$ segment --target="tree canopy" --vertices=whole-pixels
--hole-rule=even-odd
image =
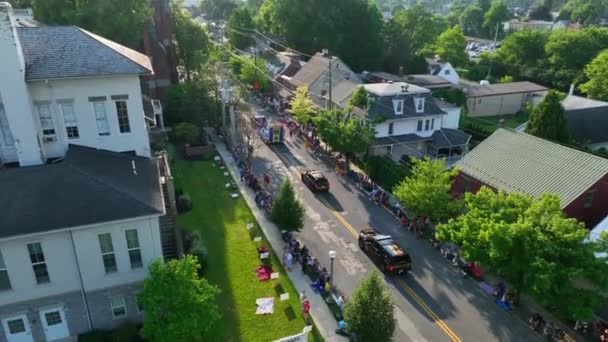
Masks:
[[[451,193],[452,182],[458,171],[456,170],[448,170],[445,161],[440,159],[435,160],[427,158],[423,159],[411,158],[412,168],[409,176],[396,186],[392,193],[400,200],[407,209],[415,215],[427,216],[432,220],[436,222],[441,222],[453,217],[459,213],[461,206],[460,202],[454,199]]]
[[[145,311],[143,322],[142,335],[147,339],[154,342],[169,341],[203,341],[206,333],[210,330],[219,319],[221,315],[214,297],[221,292],[216,286],[209,284],[205,278],[199,278],[198,271],[201,267],[197,258],[188,254],[184,259],[172,260],[164,263],[159,260],[154,261],[149,268],[149,275],[144,281],[143,289],[138,298]]]
[[[366,1],[354,0],[335,0],[331,1],[321,0],[265,0],[255,20],[261,29],[269,33],[278,34],[285,37],[289,46],[301,51],[312,54],[326,48],[330,49],[331,53],[337,55],[354,70],[375,69],[380,65],[382,59],[383,43],[381,34],[382,26],[382,17],[375,5]]]
[[[372,271],[357,287],[345,305],[344,318],[348,323],[348,329],[354,333],[359,341],[380,341],[378,342],[390,341],[396,326],[396,320],[394,316],[394,306],[391,295],[385,288],[381,278],[376,271]],[[373,324],[370,324],[370,318],[373,318]]]
[[[455,26],[441,33],[437,39],[436,43],[433,44],[433,49],[435,54],[439,55],[442,60],[449,62],[455,67],[462,67],[467,65],[469,60],[468,56],[465,50],[466,46],[466,41],[464,35],[460,26]]]
[[[584,69],[585,75],[588,79],[588,81],[580,86],[581,90],[586,93],[592,98],[597,100],[608,101],[608,50],[604,50],[594,58]]]
[[[312,122],[313,116],[315,112],[314,106],[312,101],[311,101],[309,92],[307,86],[299,86],[296,90],[295,96],[293,98],[290,102],[290,110],[293,116],[298,123],[303,124],[307,124]]]
[[[270,216],[273,222],[277,225],[279,229],[289,231],[298,231],[304,227],[304,221],[305,209],[297,198],[293,186],[289,180],[286,178],[283,182],[277,195],[273,202]]]
[[[470,5],[465,8],[460,17],[459,21],[464,33],[467,35],[473,36],[480,37],[484,36],[483,32],[484,12],[480,7],[474,5]]]
[[[356,153],[365,152],[371,144],[375,136],[375,131],[373,126],[354,115],[338,109],[333,110],[325,110],[320,112],[314,120],[317,129],[317,133],[325,143],[329,145],[333,150],[345,154],[347,161],[347,165],[352,154]]]
[[[563,98],[563,94],[551,89],[541,103],[534,108],[531,114],[525,132],[541,138],[562,143],[569,143],[571,140],[566,117],[561,102]]]
[[[239,76],[240,80],[248,86],[254,87],[257,84],[260,90],[265,91],[271,89],[271,82],[267,74],[266,63],[264,59],[260,58],[257,58],[241,56],[237,58],[239,58],[242,62],[240,69],[240,74]]]
[[[502,36],[503,31],[502,27],[502,23],[510,18],[510,13],[506,5],[503,1],[499,0],[500,1],[494,1],[488,11],[484,15],[483,27],[486,32],[486,36],[492,38],[496,35]]]
[[[354,93],[349,102],[349,106],[353,107],[357,107],[362,109],[366,109],[368,103],[367,94],[364,87],[362,86],[358,86]]]
[[[101,36],[133,48],[139,47],[144,30],[144,23],[151,18],[152,10],[149,4],[149,0],[107,0],[103,1],[93,0],[35,0],[33,4],[34,17],[45,24],[70,25],[76,25]]]
[[[546,194],[536,200],[518,193],[508,194],[493,191],[483,186],[476,194],[469,193],[465,195],[466,211],[460,216],[436,227],[437,239],[453,242],[460,247],[465,259],[479,263],[501,276],[519,293],[526,292],[530,294],[541,304],[570,319],[579,320],[589,320],[600,304],[601,292],[606,287],[606,263],[594,257],[595,245],[585,242],[588,232],[584,225],[571,218],[566,218],[560,207],[559,199],[556,195]],[[591,282],[592,287],[579,285],[581,281]]]
[[[206,14],[207,18],[216,20],[229,18],[233,11],[238,7],[237,3],[233,0],[201,0],[199,6],[201,11]]]
[[[173,38],[175,42],[176,53],[180,66],[182,66],[186,74],[186,79],[189,83],[192,79],[192,74],[200,72],[208,56],[208,51],[210,46],[209,39],[205,30],[200,24],[193,19],[189,12],[181,7],[182,0],[171,3],[171,10],[173,22]]]
[[[233,11],[228,22],[229,24],[228,38],[230,43],[234,46],[239,49],[244,49],[254,43],[253,39],[249,35],[246,29],[250,29],[254,27],[253,20],[248,8],[246,7],[242,7]]]

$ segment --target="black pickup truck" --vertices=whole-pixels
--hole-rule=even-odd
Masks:
[[[393,274],[401,274],[407,271],[411,270],[411,258],[397,243],[393,241],[392,237],[388,235],[382,235],[371,229],[365,229],[360,232],[358,239],[359,246],[372,260],[378,264],[384,273]]]

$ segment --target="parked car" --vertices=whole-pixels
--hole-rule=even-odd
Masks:
[[[408,253],[407,253],[393,240],[391,236],[380,234],[372,229],[365,229],[360,232],[358,239],[359,247],[377,264],[378,264],[383,272],[389,274],[400,274],[411,270],[411,259]]]
[[[329,191],[330,187],[329,181],[327,179],[320,171],[309,170],[301,172],[301,180],[311,191],[316,192],[324,192]]]

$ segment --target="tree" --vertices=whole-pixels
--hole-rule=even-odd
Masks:
[[[308,88],[305,86],[299,86],[296,90],[295,96],[293,98],[290,102],[290,110],[294,117],[297,122],[301,124],[307,124],[311,122],[315,111],[313,103],[310,99]]]
[[[506,5],[502,0],[498,0],[493,2],[491,6],[484,16],[483,28],[486,30],[487,37],[493,38],[496,34],[502,36],[503,30],[502,23],[510,18],[510,13]]]
[[[200,72],[208,56],[208,51],[210,44],[206,31],[201,25],[192,18],[189,12],[182,7],[183,1],[175,1],[171,3],[171,10],[173,22],[173,38],[175,42],[176,49],[176,53],[180,66],[184,69],[186,76],[186,81],[191,82],[193,73]]]
[[[459,26],[455,26],[440,34],[435,44],[433,44],[435,54],[439,55],[442,60],[450,62],[455,67],[462,67],[468,64],[469,59],[465,50],[466,46],[466,41],[462,30]]]
[[[199,77],[188,83],[181,83],[172,86],[167,95],[167,101],[165,111],[165,117],[167,121],[171,123],[186,122],[192,123],[198,127],[201,127],[205,121],[211,122],[216,120],[219,114],[218,107],[218,100],[212,97],[212,91],[217,88],[212,84],[212,80]]]
[[[517,193],[507,194],[483,187],[475,194],[469,193],[465,195],[466,210],[461,216],[446,223],[438,225],[436,229],[436,238],[453,242],[460,247],[465,259],[477,262],[483,266],[491,269],[506,280],[517,293],[528,292],[540,303],[547,306],[563,317],[576,320],[586,320],[592,317],[594,310],[601,304],[600,296],[606,285],[606,262],[594,258],[595,245],[584,242],[588,234],[583,224],[566,217],[560,207],[559,199],[556,195],[546,194],[537,199]],[[576,284],[583,280],[594,285],[582,287]]]
[[[373,126],[352,114],[337,109],[335,110],[329,110],[321,111],[314,120],[318,134],[324,142],[330,146],[333,150],[344,154],[346,161],[346,168],[348,171],[349,163],[354,153],[366,152],[373,141],[375,134],[375,130]]]
[[[253,39],[248,35],[252,34],[246,30],[254,27],[253,20],[249,11],[246,7],[242,7],[233,11],[230,17],[228,28],[229,26],[228,36],[229,42],[234,46],[239,49],[244,49],[248,47],[253,44]]]
[[[242,56],[238,58],[240,58],[243,62],[240,68],[240,74],[239,76],[240,80],[248,86],[254,87],[257,83],[259,90],[264,91],[271,89],[271,83],[266,72],[267,72],[265,60],[261,58],[257,58],[247,57]]]
[[[539,6],[531,10],[529,17],[529,19],[534,20],[538,20],[553,21],[553,17],[551,15],[552,5],[553,1],[551,0],[544,0],[542,4]]]
[[[548,32],[537,30],[521,30],[509,34],[501,43],[501,45],[496,54],[497,59],[513,68],[524,66],[525,67],[534,67],[538,65],[546,63],[547,56],[545,52],[545,46],[549,38]]]
[[[206,14],[207,18],[215,20],[229,18],[232,12],[238,7],[236,2],[233,0],[202,0],[199,7],[202,12]]]
[[[298,231],[304,227],[304,221],[305,209],[297,198],[293,186],[289,180],[285,179],[282,184],[278,193],[272,205],[270,216],[273,222],[277,225],[279,229],[289,231]]]
[[[604,50],[593,59],[593,61],[586,66],[584,71],[586,76],[589,80],[580,86],[581,90],[586,93],[592,98],[597,100],[608,101],[608,50]]]
[[[144,281],[143,289],[137,298],[145,309],[142,336],[151,341],[203,341],[206,334],[221,317],[215,296],[221,292],[216,286],[209,284],[205,278],[199,278],[198,273],[200,266],[198,259],[188,254],[184,259],[173,260],[163,263],[157,259],[149,266],[149,275]]]
[[[352,107],[357,107],[362,109],[366,109],[368,101],[367,96],[367,92],[366,92],[364,87],[362,86],[358,86],[354,93],[349,102],[349,106]]]
[[[571,139],[570,136],[567,122],[561,102],[563,95],[556,90],[550,90],[542,101],[531,113],[526,129],[526,133],[548,140],[564,143],[569,143]]]
[[[346,303],[344,313],[344,318],[348,323],[348,329],[353,332],[359,341],[390,341],[396,326],[396,321],[394,315],[394,306],[391,295],[385,288],[381,280],[376,271],[372,271],[369,276],[362,281],[357,287],[350,298]],[[370,324],[370,318],[373,318],[373,324]]]
[[[434,42],[441,33],[447,29],[447,22],[444,17],[427,12],[422,6],[417,5],[406,10],[398,12],[395,16],[385,27],[384,31],[385,57],[384,63],[386,71],[398,73],[400,67],[404,67],[406,73],[410,74],[427,72],[427,65],[422,55],[425,47]]]
[[[140,46],[145,22],[151,19],[152,11],[148,0],[108,0],[104,1],[90,0],[36,0],[33,4],[34,17],[38,20],[47,24],[76,25],[106,38],[136,49]]]
[[[595,24],[597,24],[602,15],[605,11],[605,3],[600,0],[569,0],[566,4],[560,11],[560,17],[580,23],[584,26],[589,26]]]
[[[202,134],[201,129],[197,126],[191,123],[185,122],[180,123],[176,124],[171,133],[177,143],[189,144],[193,145],[200,141]]]
[[[464,34],[479,37],[483,36],[483,30],[484,14],[483,10],[479,7],[474,5],[470,5],[465,8],[460,17],[460,26],[462,27]]]
[[[408,210],[417,216],[426,216],[437,222],[442,222],[452,217],[460,211],[461,204],[457,200],[452,197],[451,190],[452,182],[458,171],[456,170],[448,170],[445,161],[440,159],[434,160],[428,158],[422,159],[418,159],[412,158],[412,167],[410,175],[397,185],[393,191],[395,195],[404,205]]]
[[[32,8],[32,7],[34,0],[11,0],[7,1],[13,6],[13,8],[19,9],[26,8]]]

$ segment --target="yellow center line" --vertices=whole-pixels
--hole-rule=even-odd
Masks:
[[[406,284],[402,279],[395,278],[396,284],[409,294],[412,298],[432,319],[437,326],[454,342],[463,342],[447,325],[414,291],[411,287]],[[343,225],[349,230],[353,237],[357,238],[359,234],[355,228],[338,212],[334,208],[327,200],[321,197],[317,197]]]

